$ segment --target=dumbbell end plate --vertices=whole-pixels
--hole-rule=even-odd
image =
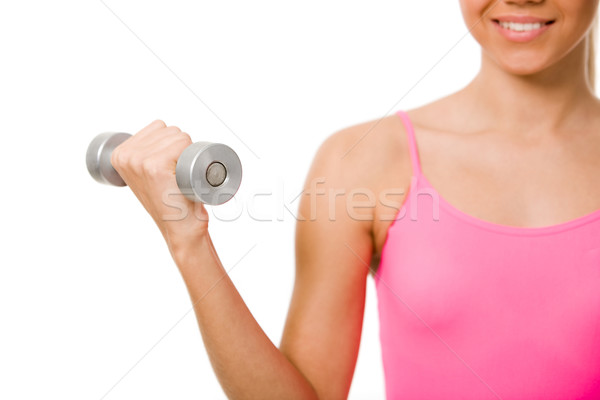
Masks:
[[[98,182],[115,186],[126,186],[126,184],[112,166],[110,160],[112,152],[117,146],[132,135],[126,133],[105,132],[100,134],[94,138],[88,147],[86,154],[86,165],[89,173]]]
[[[178,160],[176,168],[176,178],[179,189],[188,199],[210,205],[220,205],[230,200],[236,193],[241,183],[242,173],[242,168],[240,160],[236,153],[229,147],[223,144],[206,142],[196,142],[185,149]]]

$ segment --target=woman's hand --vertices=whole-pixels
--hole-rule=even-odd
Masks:
[[[167,126],[162,120],[156,120],[116,147],[111,156],[111,164],[133,192],[156,223],[166,241],[173,256],[179,249],[187,247],[207,233],[208,221],[208,215],[202,203],[190,201],[181,193],[177,185],[175,174],[177,161],[184,149],[192,143],[190,136],[174,126]]]

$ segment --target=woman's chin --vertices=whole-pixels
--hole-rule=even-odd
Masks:
[[[532,75],[538,73],[542,71],[548,67],[548,63],[543,60],[540,60],[540,58],[535,58],[531,58],[509,59],[505,59],[497,60],[496,63],[501,69],[508,73],[515,75],[523,76]]]

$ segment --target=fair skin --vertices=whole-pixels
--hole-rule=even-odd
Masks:
[[[412,172],[404,128],[396,115],[343,129],[327,139],[316,154],[304,187],[308,194],[318,178],[326,178],[317,188],[330,194],[329,189],[346,194],[301,197],[299,213],[306,217],[314,214],[316,218],[296,223],[296,276],[294,290],[280,346],[273,344],[257,323],[224,270],[209,236],[207,214],[203,206],[178,198],[184,208],[190,210],[186,218],[173,221],[166,218],[175,211],[163,203],[163,194],[178,192],[174,177],[176,159],[191,141],[189,136],[157,119],[115,150],[111,162],[158,225],[190,294],[205,347],[221,385],[231,399],[339,399],[347,397],[359,349],[369,265],[380,255],[390,223],[390,208],[378,201],[373,208],[360,209],[361,221],[351,217],[345,200],[353,188],[365,188],[377,196],[393,187],[407,193]],[[537,227],[561,223],[600,209],[600,187],[595,180],[600,173],[600,103],[586,82],[584,35],[598,4],[590,0],[506,1],[460,0],[467,27],[484,18],[471,32],[483,47],[481,70],[472,82],[458,92],[408,112],[414,125],[423,171],[439,194],[461,211],[493,223],[523,227]],[[497,14],[526,14],[556,19],[554,27],[529,44],[512,44],[496,34],[490,18]],[[335,202],[334,218],[330,218],[330,201]],[[392,199],[401,204],[405,196],[398,195]]]

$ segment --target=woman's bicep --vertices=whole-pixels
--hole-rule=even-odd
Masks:
[[[296,275],[294,289],[280,348],[286,356],[312,384],[320,398],[345,398],[349,390],[359,349],[365,301],[366,283],[372,248],[368,210],[357,213],[348,197],[355,185],[351,177],[352,171],[345,169],[344,161],[340,159],[343,147],[339,142],[341,138],[328,139],[318,152],[308,176],[300,205],[296,233]]]

